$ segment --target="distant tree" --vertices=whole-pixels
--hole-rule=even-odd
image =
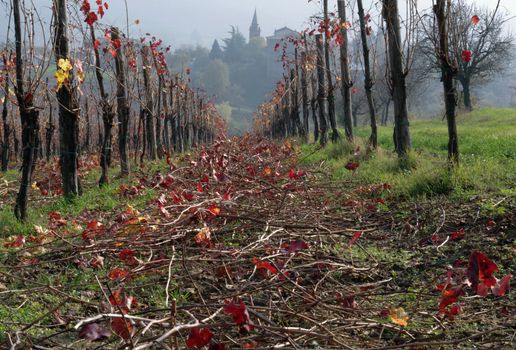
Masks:
[[[449,44],[450,58],[457,67],[455,78],[462,85],[464,107],[468,110],[472,110],[471,85],[473,81],[487,81],[508,68],[508,61],[510,57],[514,39],[513,35],[505,31],[505,24],[510,18],[499,10],[499,0],[495,9],[483,8],[463,0],[457,0],[452,3],[449,18]],[[440,71],[441,67],[439,58],[434,49],[439,40],[438,28],[432,24],[433,19],[429,19],[426,26],[428,38],[422,48],[432,62],[431,68],[435,71]]]
[[[226,98],[228,89],[230,85],[229,70],[228,66],[222,61],[220,59],[216,59],[209,62],[204,71],[202,77],[203,82],[208,95],[215,95],[217,101],[222,101]]]
[[[383,0],[382,14],[386,24],[390,73],[390,82],[392,89],[395,117],[394,138],[395,148],[398,156],[402,158],[406,157],[411,147],[411,142],[409,130],[409,125],[407,103],[407,88],[406,84],[407,66],[404,60],[404,52],[401,34],[401,26],[397,0]]]
[[[231,37],[223,39],[224,45],[224,55],[226,62],[234,62],[238,61],[242,59],[243,53],[246,47],[246,40],[242,33],[236,27],[232,26],[232,28],[229,33]]]
[[[209,55],[210,59],[213,60],[219,59],[219,60],[223,58],[223,52],[219,44],[218,40],[214,40],[211,51]]]

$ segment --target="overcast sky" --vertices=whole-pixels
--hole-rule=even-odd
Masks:
[[[192,45],[201,44],[209,47],[214,39],[226,37],[231,25],[237,26],[246,37],[255,7],[257,9],[259,22],[262,29],[262,36],[271,35],[275,29],[287,26],[295,30],[300,30],[306,27],[308,18],[313,14],[320,12],[320,5],[314,0],[310,3],[306,0],[127,0],[129,11],[129,19],[132,35],[137,36],[139,32],[144,33],[149,32],[177,48],[182,45]],[[110,8],[102,22],[108,24],[114,24],[125,28],[126,19],[124,0],[109,0]],[[507,11],[511,16],[516,15],[516,0],[501,0],[502,10]],[[49,12],[50,0],[33,0],[43,14],[47,17]],[[7,12],[2,8],[3,14],[0,19],[0,41],[4,41],[7,18]],[[496,4],[496,0],[465,0],[492,7]],[[419,0],[420,9],[428,8],[433,0]],[[380,1],[376,0],[364,0],[365,6],[374,6]],[[336,8],[336,0],[329,0],[332,8]],[[514,19],[511,23],[511,32],[516,26],[516,22]],[[136,26],[133,21],[140,20],[140,24]]]

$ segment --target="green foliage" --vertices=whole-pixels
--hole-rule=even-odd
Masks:
[[[229,69],[226,63],[219,59],[214,59],[209,62],[205,68],[202,75],[202,79],[204,82],[206,89],[211,92],[216,92],[217,100],[225,100],[227,97],[228,90],[230,86]]]

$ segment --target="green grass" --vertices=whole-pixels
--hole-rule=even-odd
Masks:
[[[345,142],[328,145],[325,149],[319,150],[317,145],[303,145],[301,157],[303,162],[311,164],[325,163],[331,170],[336,180],[355,181],[366,184],[377,183],[388,183],[393,185],[393,194],[402,197],[430,197],[440,195],[468,196],[474,194],[497,192],[508,194],[514,194],[516,167],[516,109],[501,109],[487,108],[458,116],[459,143],[461,166],[449,172],[447,162],[447,123],[441,119],[411,121],[412,151],[407,160],[402,163],[393,152],[392,127],[379,127],[378,143],[380,149],[365,155],[365,143],[369,135],[369,128],[363,127],[356,129],[356,145],[350,145]],[[352,151],[358,145],[363,149],[359,157],[360,167],[355,173],[350,172],[343,166],[353,158]]]
[[[86,211],[112,212],[116,208],[129,204],[139,210],[145,209],[147,202],[155,195],[155,191],[151,189],[144,189],[142,194],[133,198],[127,199],[120,198],[118,191],[121,184],[134,184],[137,178],[133,176],[122,179],[116,177],[117,169],[111,169],[110,176],[111,180],[109,184],[99,187],[97,183],[99,176],[99,169],[94,169],[83,178],[83,195],[70,201],[60,197],[48,199],[41,197],[37,191],[31,190],[32,199],[29,199],[28,218],[27,222],[19,222],[14,216],[13,212],[14,198],[6,200],[0,210],[0,239],[13,235],[29,235],[34,233],[34,225],[46,226],[49,212],[58,212],[64,217],[76,217]],[[14,170],[10,170],[0,176],[0,181],[5,180],[10,182],[18,181],[19,173]],[[158,171],[163,171],[165,167],[164,162],[149,164],[146,172],[152,174]]]

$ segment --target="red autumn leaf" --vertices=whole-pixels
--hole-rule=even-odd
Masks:
[[[492,289],[494,295],[497,296],[501,297],[505,295],[507,291],[510,287],[510,280],[512,276],[509,274],[505,276],[500,280],[497,280],[496,284]]]
[[[301,250],[305,250],[310,248],[310,247],[305,241],[301,240],[297,240],[289,243],[283,243],[282,248],[289,254],[294,254]]]
[[[437,288],[441,290],[442,294],[441,300],[439,305],[439,309],[441,313],[445,313],[448,306],[458,301],[458,298],[464,294],[463,288],[462,286],[454,287],[452,284],[448,283],[444,286],[437,286]]]
[[[455,316],[460,314],[461,310],[461,307],[458,305],[453,305],[453,306],[447,309],[440,310],[440,312],[446,315],[449,319],[453,321]]]
[[[464,229],[462,229],[460,230],[455,232],[450,235],[450,239],[454,240],[458,240],[463,237],[465,233]]]
[[[226,201],[230,201],[232,196],[231,195],[231,194],[229,190],[225,192],[223,196],[223,200]]]
[[[127,340],[131,338],[131,334],[133,329],[133,327],[129,320],[124,319],[120,317],[116,317],[111,319],[111,328],[115,334],[116,333],[119,336],[125,340]]]
[[[111,305],[116,306],[121,308],[123,313],[125,314],[130,310],[138,305],[137,299],[131,296],[126,296],[123,291],[121,287],[117,290],[113,291],[113,292],[109,297],[109,301]]]
[[[475,25],[475,26],[479,24],[480,20],[479,16],[475,15],[473,16],[472,16],[471,20],[473,25]]]
[[[49,212],[49,221],[57,221],[61,219],[61,216],[59,212]]]
[[[135,253],[133,250],[129,249],[123,249],[118,255],[119,259],[129,265],[134,265],[138,263],[135,257]]]
[[[114,39],[112,43],[114,48],[118,50],[121,48],[122,44],[120,39]]]
[[[89,12],[86,17],[85,21],[88,25],[92,26],[98,19],[97,14],[94,12]]]
[[[278,272],[278,270],[273,266],[269,263],[265,261],[259,259],[255,257],[253,257],[252,261],[255,266],[259,269],[265,269],[269,271],[273,274],[277,274]]]
[[[497,265],[493,262],[483,253],[479,251],[474,251],[471,255],[469,261],[467,269],[467,273],[468,279],[473,289],[477,294],[482,296],[486,296],[488,292],[488,289],[495,286],[497,281],[493,274],[498,271]]]
[[[273,173],[271,167],[267,166],[263,169],[262,175],[265,177],[268,177],[272,175]]]
[[[100,17],[103,18],[104,14],[104,8],[103,6],[99,6],[98,9],[98,11],[97,12]]]
[[[187,347],[189,348],[200,349],[209,343],[213,336],[213,334],[208,328],[204,328],[200,329],[197,327],[191,329],[189,337],[186,342]]]
[[[466,63],[471,61],[472,59],[472,52],[469,50],[464,50],[461,55],[463,61],[466,62]]]
[[[80,8],[81,11],[85,14],[89,13],[91,9],[91,6],[88,0],[84,0]]]
[[[216,216],[220,214],[221,210],[220,208],[214,205],[213,205],[209,207],[208,210],[212,215]]]
[[[118,268],[112,268],[108,274],[108,278],[114,280],[114,279],[118,279],[126,277],[128,274],[128,272]]]
[[[111,336],[111,332],[98,323],[91,323],[82,327],[80,331],[79,332],[79,337],[82,339],[90,340],[91,341],[95,341],[103,339],[108,337]]]
[[[243,301],[239,300],[235,301],[225,301],[226,305],[223,310],[228,314],[232,315],[234,321],[237,326],[241,326],[245,331],[251,331],[254,327],[249,315],[247,308]]]
[[[205,227],[197,233],[194,237],[194,241],[195,241],[197,245],[204,247],[209,247],[212,245],[211,238],[211,232],[208,227]]]
[[[99,40],[97,39],[95,40],[93,45],[95,50],[98,50],[101,44]]]
[[[11,237],[11,241],[4,244],[4,247],[7,248],[21,248],[25,242],[25,236],[19,235],[17,236]]]
[[[354,233],[352,237],[348,243],[348,246],[351,247],[357,241],[362,237],[363,233],[364,232],[358,231]]]
[[[305,176],[306,174],[306,172],[302,170],[298,171],[297,171],[294,169],[290,169],[288,175],[290,179],[295,180],[299,179]]]
[[[346,164],[345,168],[350,171],[354,171],[359,168],[359,163],[350,161]]]
[[[204,186],[200,183],[198,183],[196,187],[197,191],[197,192],[202,193],[204,192],[203,187]]]

